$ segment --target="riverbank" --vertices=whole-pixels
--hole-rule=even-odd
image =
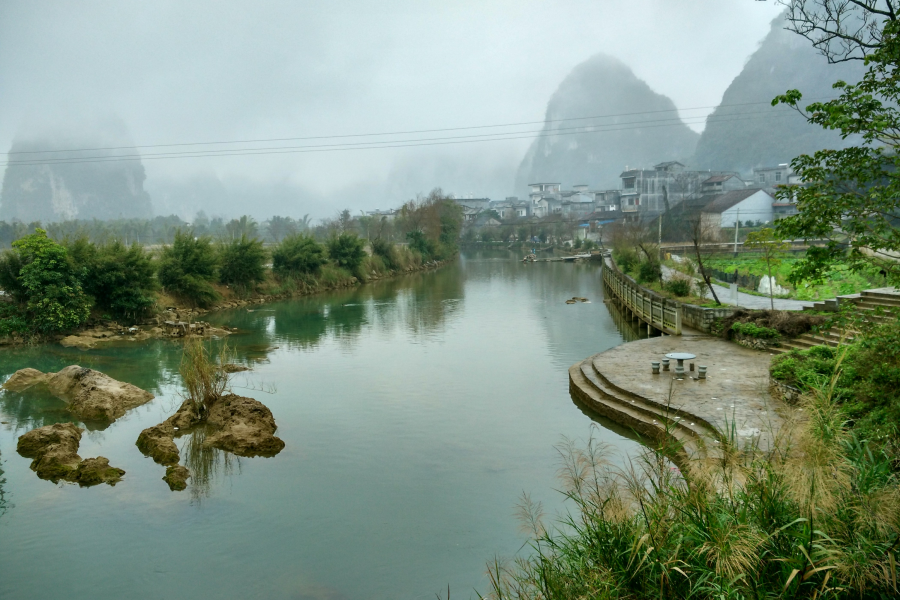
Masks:
[[[325,282],[306,281],[289,284],[280,284],[274,280],[260,288],[277,290],[269,293],[261,292],[244,297],[235,290],[227,286],[215,286],[222,299],[208,309],[182,305],[177,299],[163,292],[158,292],[155,314],[132,326],[122,325],[113,320],[93,319],[77,330],[45,337],[0,336],[0,346],[12,346],[28,344],[59,343],[66,347],[74,347],[85,350],[110,342],[133,342],[156,338],[178,338],[193,335],[209,337],[220,337],[234,333],[238,329],[225,326],[214,327],[202,320],[203,316],[217,311],[259,305],[361,286],[370,283],[438,269],[459,258],[455,256],[442,261],[430,261],[400,269],[394,269],[380,273],[373,271],[363,280],[353,275]]]

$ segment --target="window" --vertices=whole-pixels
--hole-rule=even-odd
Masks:
[[[775,180],[776,182],[780,182],[782,179],[782,172],[780,171],[776,171],[775,174]]]
[[[765,173],[759,173],[758,176],[758,182],[761,183],[766,183],[766,177]]]

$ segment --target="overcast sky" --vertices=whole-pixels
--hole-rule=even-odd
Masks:
[[[394,0],[380,1],[223,0],[70,2],[2,0],[0,4],[0,147],[6,149],[25,123],[45,124],[114,114],[126,124],[136,145],[425,129],[541,120],[551,93],[574,66],[600,51],[619,57],[655,90],[671,97],[678,107],[714,106],[766,32],[779,10],[773,3],[750,0]],[[330,202],[361,207],[389,202],[386,198],[362,199],[366,189],[379,187],[398,197],[427,189],[448,171],[474,173],[468,189],[447,190],[459,194],[500,194],[486,182],[512,175],[529,143],[528,139],[469,145],[329,153],[146,161],[147,185],[205,174],[256,182],[295,185],[329,200],[317,216],[331,212]]]

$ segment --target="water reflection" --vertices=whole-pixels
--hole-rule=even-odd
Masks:
[[[204,424],[193,428],[179,438],[183,441],[180,450],[182,464],[190,470],[189,488],[193,502],[200,503],[204,497],[208,497],[213,483],[223,476],[230,476],[236,471],[240,473],[240,458],[230,453],[205,444],[206,439],[213,430],[210,426]]]

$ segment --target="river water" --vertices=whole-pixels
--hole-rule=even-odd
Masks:
[[[104,456],[128,473],[119,485],[87,488],[39,480],[15,449],[17,437],[35,427],[68,420],[63,403],[44,393],[0,393],[0,599],[134,599],[179,598],[335,600],[399,600],[441,597],[468,598],[486,590],[485,563],[496,555],[509,557],[527,551],[514,512],[523,490],[553,513],[565,507],[556,489],[557,445],[565,438],[587,439],[597,422],[573,403],[568,392],[567,368],[575,362],[634,337],[605,307],[597,264],[521,264],[506,250],[464,253],[458,262],[442,269],[344,291],[212,315],[213,322],[239,327],[242,332],[229,338],[239,360],[254,368],[233,378],[234,392],[257,398],[272,409],[286,447],[277,457],[248,459],[201,448],[201,432],[178,439],[182,456],[194,475],[186,492],[171,492],[161,478],[165,470],[140,453],[134,444],[140,431],[165,419],[178,405],[180,344],[162,339],[85,351],[52,346],[0,350],[0,377],[27,366],[53,372],[72,363],[90,367],[153,392],[157,397],[104,429],[89,424],[78,453],[83,457]],[[592,435],[624,454],[635,451],[637,443],[600,424]],[[564,304],[572,295],[590,298],[590,303]]]

